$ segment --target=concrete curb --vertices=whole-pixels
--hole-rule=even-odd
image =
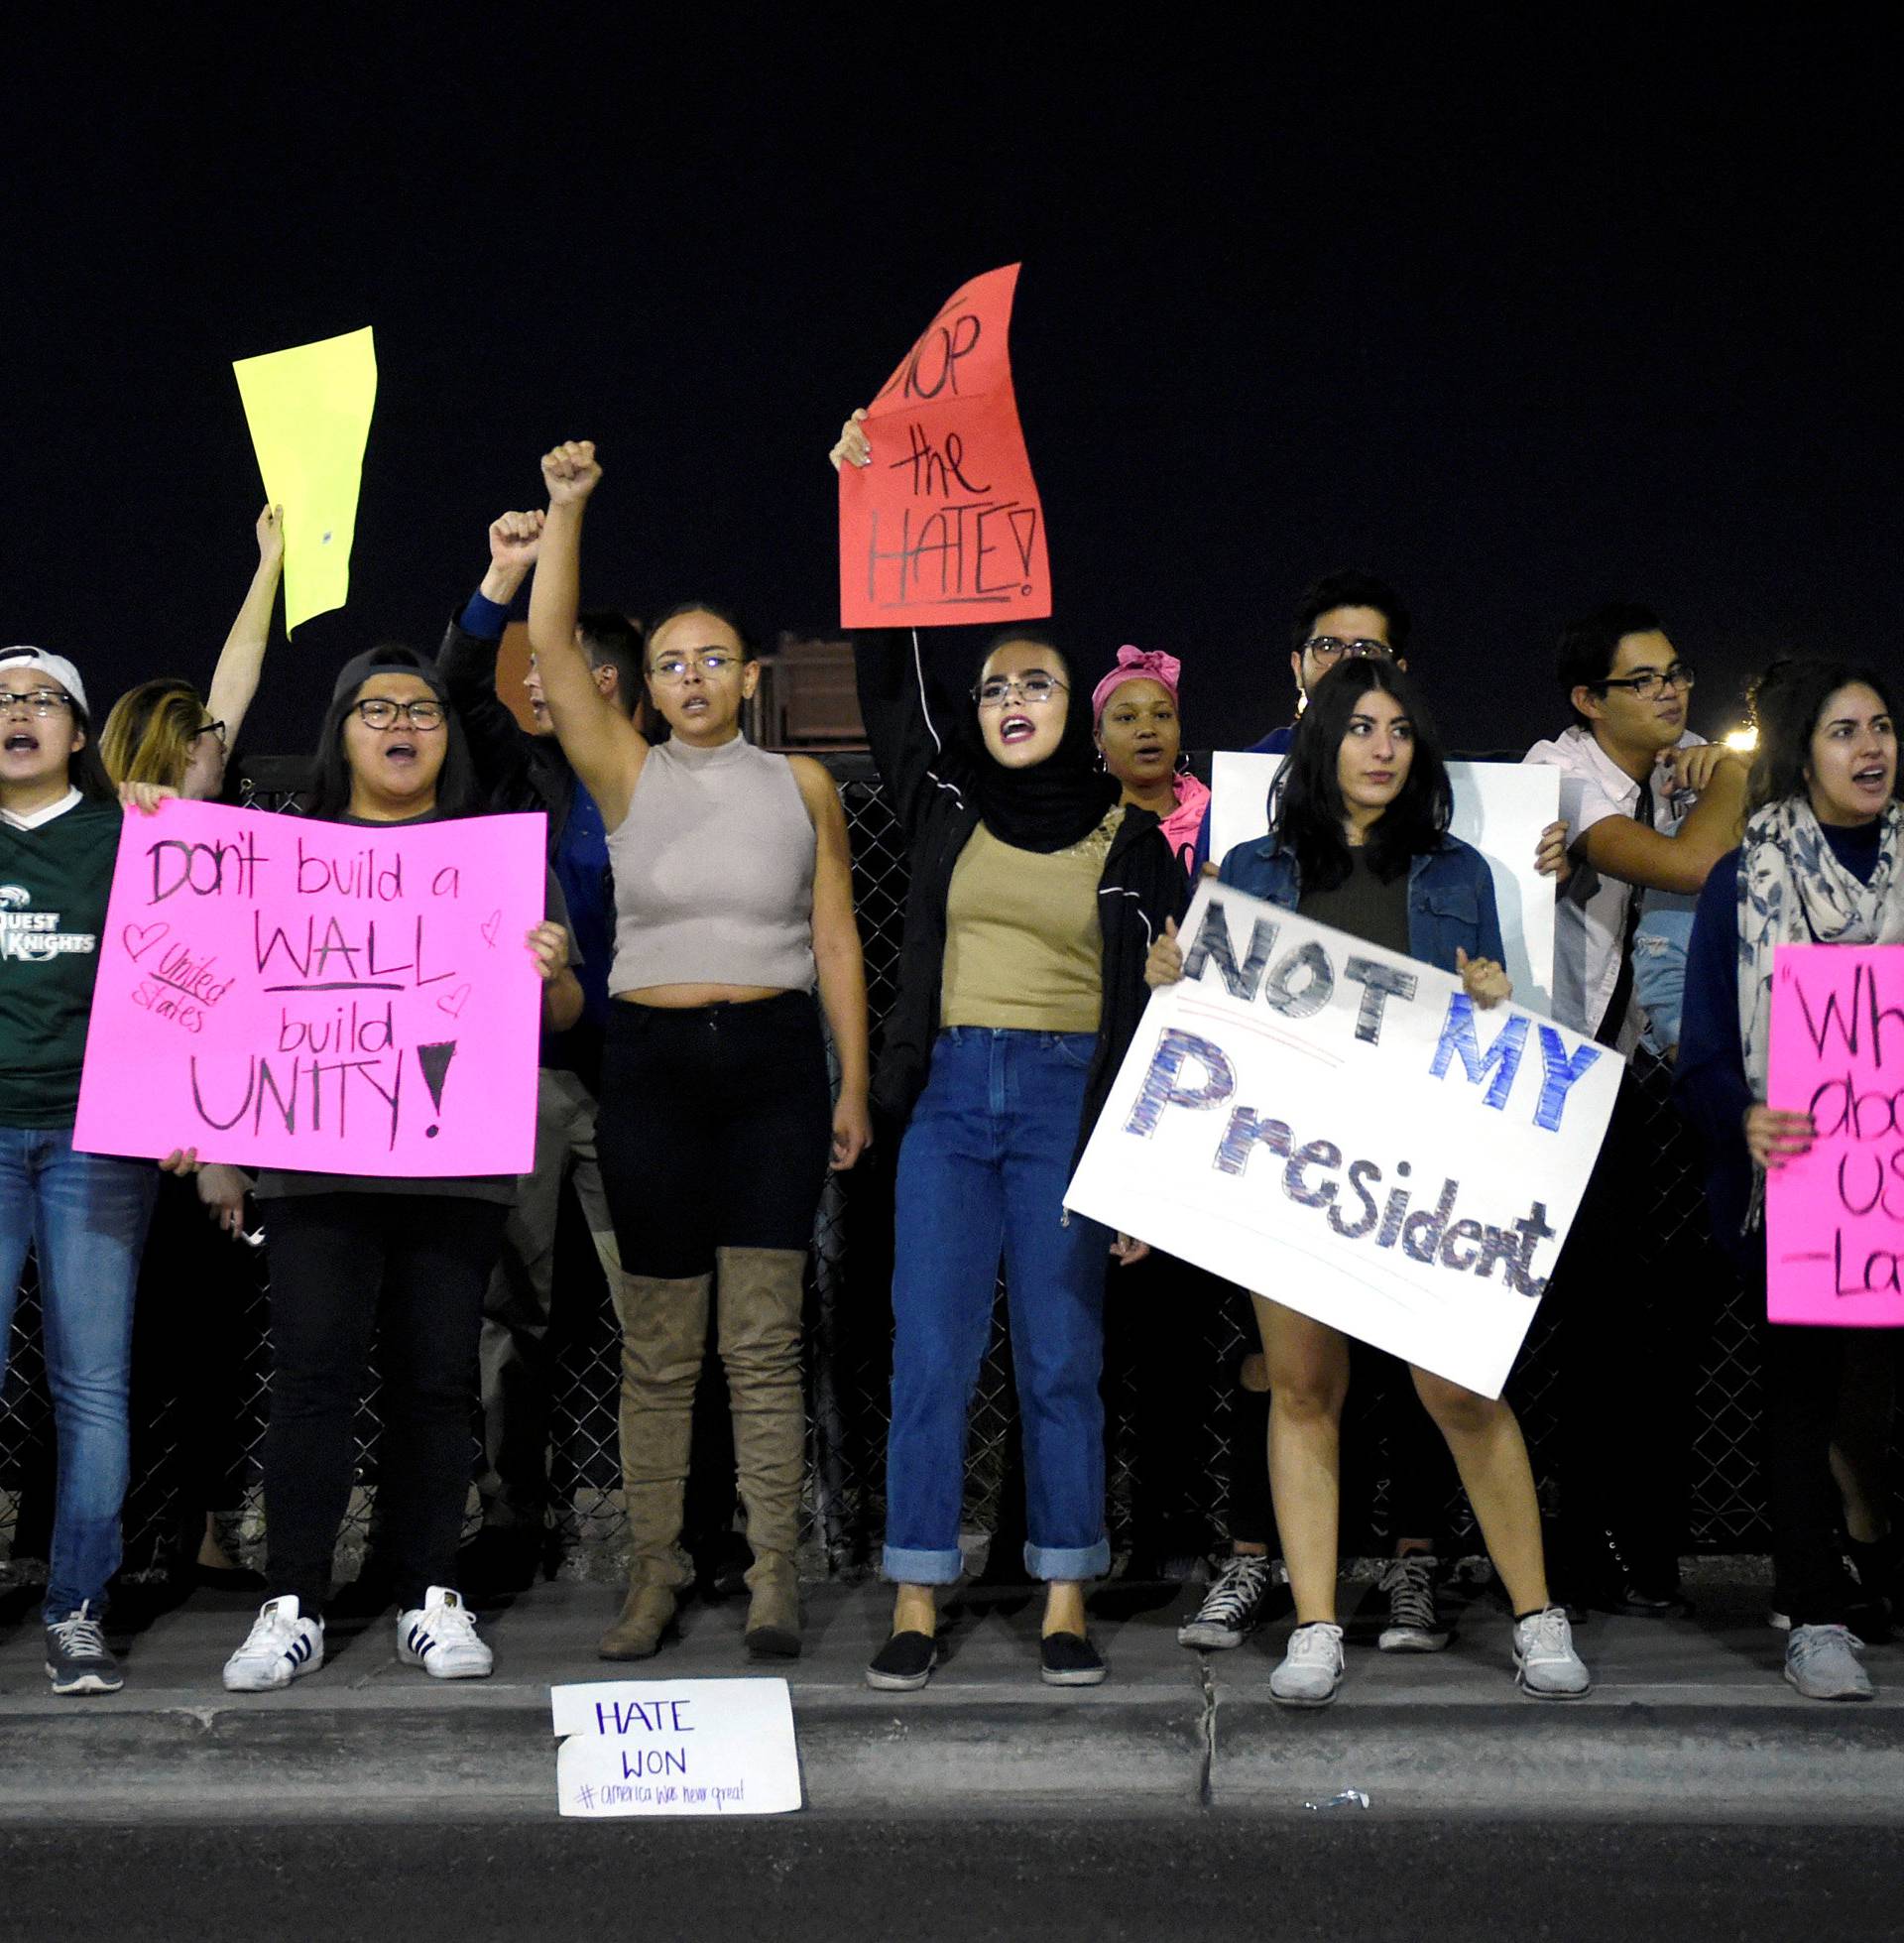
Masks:
[[[1633,1704],[1571,1709],[1527,1702],[1440,1709],[1367,1704],[1304,1715],[1254,1700],[1197,1704],[1189,1693],[1137,1697],[950,1695],[909,1698],[828,1691],[795,1695],[806,1803],[814,1809],[958,1812],[1010,1806],[1294,1809],[1360,1788],[1379,1811],[1415,1814],[1723,1815],[1762,1810],[1805,1820],[1893,1812],[1904,1797],[1904,1714],[1844,1708],[1798,1713]],[[546,1698],[517,1691],[481,1706],[294,1707],[263,1703],[119,1706],[109,1702],[0,1721],[0,1824],[131,1817],[188,1819],[554,1817],[555,1759]]]

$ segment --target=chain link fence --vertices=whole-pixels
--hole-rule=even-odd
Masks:
[[[268,1397],[267,1257],[261,1243],[222,1240],[175,1182],[161,1202],[141,1288],[135,1342],[133,1485],[126,1518],[128,1570],[194,1548],[209,1511],[228,1529],[256,1536],[260,1523],[259,1455]],[[1247,1303],[1208,1279],[1163,1263],[1111,1284],[1106,1385],[1112,1531],[1117,1547],[1209,1550],[1224,1537],[1237,1375],[1250,1329]],[[892,1153],[881,1153],[829,1183],[816,1223],[808,1305],[811,1553],[835,1573],[863,1569],[879,1555],[891,1347]],[[1638,1275],[1678,1277],[1706,1330],[1693,1389],[1688,1547],[1713,1552],[1763,1550],[1767,1537],[1758,1446],[1760,1403],[1755,1335],[1736,1280],[1708,1237],[1696,1147],[1668,1103],[1668,1070],[1642,1058],[1637,1074],[1650,1106],[1656,1165],[1651,1206],[1635,1210]],[[605,1288],[575,1209],[558,1241],[550,1477],[560,1534],[572,1544],[612,1542],[620,1528],[617,1447],[618,1339]],[[16,1563],[44,1556],[51,1516],[54,1442],[41,1354],[35,1272],[30,1262],[16,1315],[0,1413],[0,1526]],[[876,1029],[893,1001],[907,870],[902,847],[867,758],[830,757],[851,827],[856,894]],[[975,1532],[1015,1529],[1021,1513],[1010,1353],[1002,1298],[970,1422],[966,1525]],[[1357,1378],[1345,1426],[1344,1551],[1380,1547],[1392,1511],[1399,1410],[1416,1408],[1412,1395]],[[1558,1442],[1557,1323],[1542,1313],[1510,1386],[1547,1503],[1552,1506]],[[375,1380],[357,1417],[359,1486],[351,1516],[358,1534],[374,1501],[378,1438]],[[260,807],[296,811],[296,764],[255,764],[242,798]],[[1454,1531],[1473,1530],[1458,1500],[1449,1509]]]

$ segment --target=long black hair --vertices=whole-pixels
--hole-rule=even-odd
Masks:
[[[1752,685],[1750,700],[1759,740],[1748,783],[1747,815],[1777,800],[1808,793],[1806,772],[1811,762],[1811,741],[1831,696],[1848,685],[1861,684],[1875,692],[1895,723],[1896,713],[1891,683],[1874,668],[1827,659],[1788,658],[1775,661]],[[1894,775],[1893,796],[1904,779]]]
[[[69,786],[79,790],[82,796],[90,800],[117,805],[119,798],[118,791],[103,762],[98,739],[93,733],[87,711],[75,696],[68,703],[73,724],[85,737],[83,745],[69,755],[67,770]]]
[[[1271,796],[1271,828],[1281,845],[1295,854],[1300,884],[1305,891],[1330,890],[1347,881],[1354,864],[1344,832],[1346,809],[1338,775],[1339,756],[1352,718],[1366,694],[1378,690],[1393,697],[1413,727],[1413,752],[1403,789],[1369,829],[1368,858],[1375,875],[1386,883],[1403,874],[1413,857],[1438,849],[1452,817],[1452,793],[1439,738],[1407,673],[1388,661],[1370,657],[1345,659],[1313,686]]]
[[[445,757],[436,782],[435,813],[443,818],[474,814],[488,808],[478,788],[475,770],[457,711],[448,701],[441,677],[433,662],[414,649],[395,644],[379,647],[360,660],[374,664],[377,671],[415,672],[445,705]],[[336,818],[347,811],[352,792],[352,776],[343,746],[344,720],[359,697],[363,681],[342,685],[325,713],[314,755],[307,813],[318,818]]]

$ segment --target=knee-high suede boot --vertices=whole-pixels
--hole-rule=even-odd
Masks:
[[[800,1362],[805,1251],[733,1248],[717,1251],[719,1346],[729,1382],[738,1481],[755,1562],[746,1575],[752,1595],[746,1630],[747,1649],[756,1656],[790,1657],[801,1651],[797,1551],[805,1454],[805,1408]]]
[[[674,1615],[677,1590],[692,1580],[692,1567],[679,1545],[690,1444],[693,1396],[704,1350],[711,1276],[670,1279],[626,1275],[619,1280],[623,1359],[620,1406],[620,1452],[631,1548],[628,1591],[618,1617],[601,1639],[597,1653],[608,1660],[653,1656]]]

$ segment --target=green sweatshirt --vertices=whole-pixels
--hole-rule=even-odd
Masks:
[[[81,799],[38,827],[26,831],[0,821],[0,1126],[41,1129],[69,1126],[74,1119],[98,955],[123,816],[120,806]]]

